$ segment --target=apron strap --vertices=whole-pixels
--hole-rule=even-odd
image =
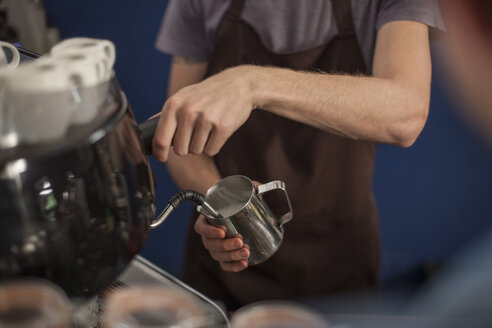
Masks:
[[[355,29],[353,19],[352,11],[351,0],[332,0],[333,8],[335,15],[336,20],[338,29],[338,37],[344,38],[354,36],[355,34]]]
[[[231,4],[226,15],[227,16],[230,18],[236,19],[240,19],[244,6],[245,2],[245,0],[232,0],[231,3]]]

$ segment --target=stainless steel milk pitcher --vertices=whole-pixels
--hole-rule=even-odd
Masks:
[[[291,204],[283,181],[274,181],[255,187],[254,183],[246,176],[234,175],[223,179],[209,189],[205,196],[206,202],[222,216],[213,218],[204,208],[198,207],[199,211],[207,216],[209,222],[217,226],[225,226],[227,230],[227,237],[231,237],[237,234],[242,234],[243,242],[249,246],[250,254],[248,265],[258,264],[266,260],[276,252],[282,242],[284,230],[282,226],[293,218],[293,214]],[[273,190],[280,190],[284,192],[288,208],[288,212],[277,218],[264,201],[262,195]]]

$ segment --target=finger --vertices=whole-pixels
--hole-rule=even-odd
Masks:
[[[261,185],[263,184],[255,180],[254,180],[252,181],[254,185],[256,188],[260,186]]]
[[[188,111],[182,110],[178,117],[178,123],[175,135],[173,141],[173,148],[176,154],[184,156],[189,154],[189,149],[190,143],[194,130],[195,126],[196,114],[192,112]]]
[[[208,239],[220,239],[220,240],[224,239],[226,235],[225,231],[225,227],[220,228],[208,223],[203,215],[200,215],[197,219],[194,226],[195,231],[200,235]]]
[[[246,260],[249,258],[250,254],[249,250],[243,247],[239,250],[227,252],[210,252],[212,256],[216,261],[223,262]]]
[[[211,156],[215,156],[220,150],[228,139],[229,135],[228,133],[224,132],[224,129],[221,129],[213,128],[208,141],[205,147],[204,152],[206,155]]]
[[[160,112],[158,113],[157,113],[153,115],[149,118],[147,119],[149,120],[153,119],[161,115],[161,112]]]
[[[153,156],[158,160],[163,162],[167,161],[171,145],[172,140],[177,127],[177,122],[176,118],[174,114],[174,110],[170,104],[166,102],[163,108],[156,130],[153,140]]]
[[[237,261],[229,262],[220,262],[220,267],[221,265],[222,270],[230,272],[239,272],[247,268],[249,266],[248,265],[247,261],[243,260],[238,262]]]
[[[211,123],[207,122],[202,118],[199,118],[196,123],[192,138],[190,145],[190,151],[192,154],[199,155],[203,153],[206,144],[209,138],[213,128],[213,126]]]
[[[204,245],[206,249],[212,252],[225,252],[238,250],[244,246],[244,244],[242,240],[238,238],[213,239],[206,238],[202,236],[202,240]]]

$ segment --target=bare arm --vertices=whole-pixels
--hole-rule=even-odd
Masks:
[[[393,22],[382,27],[378,36],[373,68],[374,77],[349,76],[294,72],[289,70],[269,68],[264,70],[255,70],[251,74],[258,74],[253,85],[253,102],[260,107],[279,115],[348,137],[406,146],[413,144],[425,124],[428,112],[430,93],[431,67],[427,25],[413,22]]]
[[[248,118],[252,110],[258,107],[279,115],[329,131],[352,138],[393,144],[406,147],[412,145],[424,126],[428,112],[430,93],[431,67],[427,25],[415,22],[398,21],[386,25],[379,31],[373,67],[374,77],[346,76],[317,73],[297,72],[289,69],[242,66],[227,70],[195,85],[182,89],[167,101],[163,110],[162,130],[158,131],[156,142],[156,157],[161,160],[166,161],[172,142],[175,152],[183,155],[202,149],[204,154],[215,155],[234,131],[238,129]]]
[[[214,184],[220,179],[220,175],[212,159],[206,155],[190,155],[181,157],[170,151],[169,159],[167,162],[167,168],[178,187],[182,189],[192,189],[204,193]],[[180,57],[174,57],[172,62],[168,86],[168,95],[170,96],[174,94],[184,87],[197,83],[203,80],[207,67],[207,62],[193,60]]]

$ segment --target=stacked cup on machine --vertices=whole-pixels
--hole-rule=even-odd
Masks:
[[[72,124],[84,124],[93,120],[97,115],[98,109],[102,104],[107,93],[109,85],[108,82],[111,78],[113,74],[113,67],[115,60],[115,48],[112,42],[105,40],[98,40],[86,38],[73,38],[60,43],[51,50],[52,55],[55,60],[59,61],[61,66],[65,68],[69,74],[73,84],[78,87],[80,99],[72,120]]]
[[[115,47],[110,41],[85,38],[75,38],[66,40],[53,48],[50,54],[19,66],[17,69],[0,69],[0,108],[2,117],[1,140],[7,142],[0,142],[0,146],[11,146],[20,143],[25,143],[29,144],[54,141],[65,136],[68,129],[71,125],[78,125],[90,123],[97,117],[100,108],[104,102],[108,93],[109,83],[113,75],[113,67],[115,59]]]

